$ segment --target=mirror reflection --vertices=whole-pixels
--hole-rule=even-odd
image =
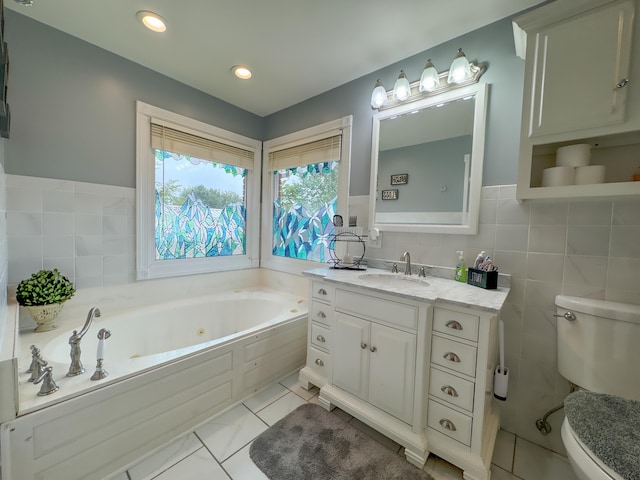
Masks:
[[[460,90],[429,98],[411,105],[399,107],[381,112],[374,119],[374,144],[372,164],[372,189],[371,194],[373,227],[383,231],[436,231],[442,233],[475,233],[477,229],[477,207],[481,185],[484,130],[484,92],[487,88],[480,85],[474,85]]]

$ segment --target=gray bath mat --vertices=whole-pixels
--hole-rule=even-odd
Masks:
[[[366,479],[433,480],[431,476],[408,463],[405,459],[356,429],[337,416],[314,404],[305,404],[295,410],[257,437],[250,447],[250,456],[254,463],[272,480],[362,480]]]

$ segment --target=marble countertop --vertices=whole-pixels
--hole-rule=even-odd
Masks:
[[[500,311],[510,290],[508,287],[500,286],[494,290],[488,290],[445,278],[430,276],[420,278],[416,275],[412,275],[409,281],[403,281],[399,279],[397,283],[393,282],[392,276],[405,277],[402,273],[392,274],[387,270],[372,268],[365,270],[349,270],[333,269],[324,267],[305,271],[303,274],[308,277],[341,285],[357,287],[367,290],[391,294],[412,300],[427,301],[433,304],[446,304],[496,313]]]

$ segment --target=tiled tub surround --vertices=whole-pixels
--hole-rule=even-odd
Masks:
[[[43,334],[23,332],[17,335],[14,357],[17,361],[18,418],[3,418],[0,428],[3,476],[7,478],[34,479],[100,479],[119,465],[124,465],[273,381],[297,369],[305,362],[306,341],[306,284],[297,277],[264,269],[255,269],[81,290],[64,307],[57,330]],[[223,310],[232,328],[243,322],[232,314],[256,317],[256,313],[245,309],[254,301],[267,302],[258,307],[265,312],[268,305],[274,306],[274,321],[214,341],[206,338],[207,330],[216,328],[208,319]],[[87,372],[79,377],[67,378],[69,346],[66,340],[72,329],[80,329],[89,308],[95,305],[101,309],[102,317],[96,318],[83,342],[83,360]],[[61,390],[49,396],[37,397],[38,387],[28,382],[29,347],[35,343],[54,370],[54,377]],[[180,315],[201,316],[206,320],[193,326],[195,342],[209,340],[196,347],[165,353],[167,338],[180,342],[177,333],[171,333],[171,325],[188,328],[193,319],[180,320]],[[111,376],[98,382],[89,380],[95,364],[95,335],[101,327],[111,328],[112,337],[107,341],[105,367]],[[153,309],[166,312],[172,308],[171,298],[179,308],[164,326]],[[191,312],[192,306],[205,297],[222,303],[205,303],[202,313]],[[135,308],[147,309],[146,314],[134,319]],[[119,349],[117,343],[118,336],[126,344]]]

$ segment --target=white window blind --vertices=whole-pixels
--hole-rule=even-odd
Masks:
[[[194,157],[200,159],[228,165],[237,166],[252,171],[254,163],[254,152],[220,142],[181,130],[157,123],[151,120],[151,148]]]
[[[303,165],[325,162],[340,161],[341,143],[341,135],[339,134],[334,136],[325,138],[284,149],[270,152],[269,155],[269,171],[276,171]]]

